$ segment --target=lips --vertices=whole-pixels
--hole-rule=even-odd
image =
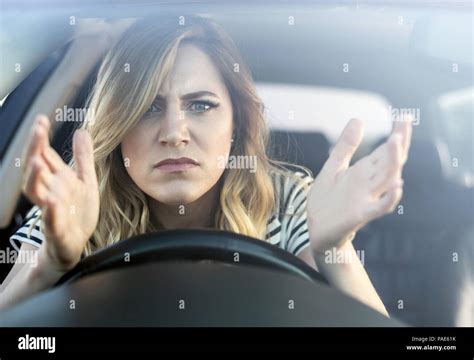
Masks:
[[[156,168],[163,171],[169,172],[182,171],[198,166],[200,164],[196,160],[189,158],[185,157],[181,157],[175,159],[169,158],[159,162],[155,165],[155,169]]]

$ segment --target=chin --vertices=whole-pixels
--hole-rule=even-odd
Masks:
[[[206,191],[201,192],[186,186],[181,187],[178,189],[174,187],[162,186],[158,193],[154,191],[148,194],[156,200],[162,203],[169,205],[183,205],[191,203],[199,199]]]

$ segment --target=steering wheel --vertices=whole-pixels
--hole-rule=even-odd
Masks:
[[[136,236],[99,251],[85,258],[73,269],[62,277],[54,287],[4,311],[0,320],[0,326],[74,326],[227,326],[404,326],[400,322],[388,319],[370,308],[328,286],[323,276],[301,260],[276,246],[245,236],[219,230],[172,230]],[[71,301],[75,304],[71,312]]]
[[[158,261],[196,261],[205,260],[216,261],[228,264],[253,265],[258,267],[279,270],[307,280],[328,283],[324,277],[300,259],[277,247],[260,240],[231,232],[215,230],[169,230],[136,236],[99,251],[83,260],[73,269],[67,273],[57,282],[56,286],[72,282],[87,275],[111,269],[116,269]]]

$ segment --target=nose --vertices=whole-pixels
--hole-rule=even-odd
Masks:
[[[189,133],[185,116],[185,112],[181,110],[178,106],[169,106],[166,111],[159,133],[159,142],[163,145],[177,146],[189,143]]]

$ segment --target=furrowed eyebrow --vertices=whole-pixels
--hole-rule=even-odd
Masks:
[[[212,96],[218,98],[220,97],[215,94],[215,93],[208,91],[199,91],[197,92],[189,93],[182,96],[181,97],[182,100],[189,100],[199,98],[205,96]],[[164,96],[160,95],[159,94],[156,98],[157,101],[164,101],[166,100]]]
[[[219,98],[217,95],[209,91],[197,91],[199,92],[195,92],[183,95],[182,97],[181,95],[181,99],[186,100],[194,99],[197,98],[205,96],[211,96]]]

